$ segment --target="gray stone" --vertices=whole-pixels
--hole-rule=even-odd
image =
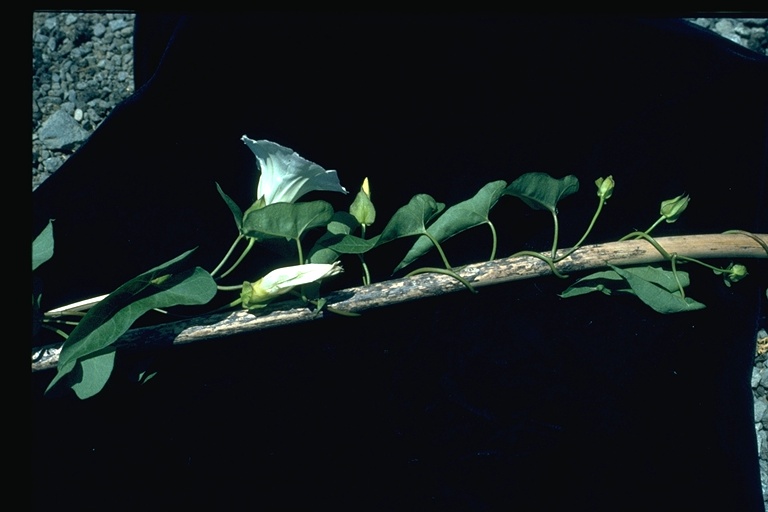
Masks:
[[[764,398],[759,398],[754,401],[754,418],[755,422],[759,422],[762,420],[765,413],[768,408],[768,401]]]
[[[113,20],[109,21],[108,25],[111,30],[116,31],[120,30],[128,26],[128,22],[126,20],[122,19],[115,19],[117,20]]]
[[[99,23],[95,24],[93,28],[93,36],[96,37],[100,37],[106,32],[106,28],[103,24],[99,22]]]
[[[39,131],[39,139],[48,149],[63,151],[71,151],[74,147],[88,139],[89,133],[80,126],[71,116],[62,110],[57,110],[43,123]]]
[[[768,389],[768,372],[764,368],[761,373],[760,384],[762,387]]]
[[[768,435],[765,430],[761,430],[757,432],[756,432],[758,455],[760,455],[764,450],[764,446],[766,442]]]
[[[63,164],[64,160],[62,157],[57,156],[53,156],[48,158],[43,161],[43,165],[45,172],[52,173],[54,172]]]

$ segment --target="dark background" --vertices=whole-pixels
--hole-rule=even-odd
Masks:
[[[71,397],[41,398],[52,372],[32,375],[34,438],[56,431],[57,447],[34,443],[33,478],[51,491],[33,496],[33,508],[43,508],[85,484],[82,509],[164,508],[191,505],[229,509],[267,505],[289,508],[322,504],[344,509],[431,510],[560,509],[616,510],[628,507],[695,510],[725,502],[732,510],[762,510],[749,385],[756,327],[762,322],[766,265],[749,261],[750,279],[728,289],[711,272],[692,269],[692,295],[709,306],[705,311],[668,317],[658,315],[630,298],[558,299],[565,285],[554,277],[368,313],[358,320],[338,319],[166,351],[121,356],[117,374],[102,394],[82,403]],[[578,18],[548,19],[548,38],[538,37],[536,18],[489,15],[376,16],[251,13],[239,15],[137,16],[135,47],[137,94],[121,104],[76,154],[33,193],[33,237],[49,218],[56,218],[56,257],[39,269],[49,307],[101,292],[198,244],[197,263],[211,269],[235,235],[230,215],[215,190],[215,181],[243,207],[251,203],[256,180],[253,158],[239,136],[271,139],[338,173],[351,191],[368,175],[381,220],[387,219],[415,193],[424,192],[449,205],[467,198],[487,182],[535,171],[578,176],[583,190],[560,205],[563,247],[576,242],[595,210],[594,179],[612,174],[618,186],[596,230],[595,242],[613,239],[655,221],[660,201],[687,192],[693,199],[685,215],[662,234],[719,232],[731,228],[766,231],[766,98],[768,67],[764,58],[675,20]],[[551,219],[507,198],[492,213],[503,238],[499,254],[550,247]],[[458,265],[487,257],[487,234],[473,233],[447,247]],[[376,280],[384,280],[402,255],[393,248],[370,257]],[[158,376],[141,388],[129,382],[130,371],[149,357]],[[341,209],[351,198],[328,197]],[[251,271],[273,263],[265,257]]]

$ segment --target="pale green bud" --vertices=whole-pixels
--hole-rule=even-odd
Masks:
[[[672,223],[676,221],[686,209],[691,198],[687,195],[681,195],[672,199],[666,200],[661,203],[660,211],[660,215],[664,217],[667,223]]]
[[[606,200],[610,198],[615,187],[615,183],[611,175],[606,178],[598,178],[595,182],[597,189],[597,194],[601,199]]]
[[[735,283],[745,278],[748,274],[746,266],[740,264],[736,264],[729,267],[729,272],[726,279],[732,283]]]
[[[374,206],[370,198],[370,190],[368,178],[365,178],[361,188],[350,207],[350,214],[354,216],[359,223],[364,226],[370,226],[375,221],[376,211]]]

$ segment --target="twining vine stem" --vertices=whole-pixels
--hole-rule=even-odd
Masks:
[[[412,276],[331,292],[325,296],[325,309],[313,310],[303,301],[281,301],[251,312],[244,310],[207,315],[191,319],[129,330],[115,343],[118,348],[124,349],[185,344],[320,319],[329,314],[328,310],[355,314],[367,310],[460,291],[468,289],[460,280],[443,273],[423,273]],[[768,234],[735,233],[692,235],[654,238],[655,245],[644,239],[637,239],[583,246],[575,250],[563,249],[556,252],[554,269],[541,258],[525,255],[472,264],[454,270],[461,278],[476,288],[553,274],[554,270],[562,274],[603,268],[609,265],[624,266],[647,264],[668,260],[670,255],[690,259],[733,258],[768,258]],[[55,368],[63,343],[32,349],[32,372]],[[551,251],[540,254],[551,257]]]

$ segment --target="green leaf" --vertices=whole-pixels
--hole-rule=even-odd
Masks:
[[[339,259],[340,254],[326,245],[327,244],[331,244],[345,235],[338,235],[328,232],[321,236],[311,249],[307,258],[307,263],[332,263]]]
[[[675,274],[670,270],[665,270],[659,267],[643,266],[627,267],[623,268],[624,271],[633,275],[640,279],[647,281],[660,287],[669,292],[679,292],[680,285],[684,288],[690,285],[690,281],[688,272],[678,270],[676,273],[680,284],[675,280]]]
[[[324,247],[332,250],[340,254],[363,254],[374,248],[377,244],[380,237],[376,236],[369,239],[365,239],[352,235],[332,235],[324,240],[317,241]]]
[[[560,294],[560,297],[569,298],[595,292],[600,292],[610,296],[614,292],[632,292],[623,278],[616,272],[612,270],[607,270],[594,273],[579,279]]]
[[[243,219],[243,234],[259,239],[274,238],[299,239],[304,231],[317,227],[326,226],[331,220],[334,214],[333,208],[327,201],[314,201],[301,203],[275,203],[262,208],[246,212]]]
[[[676,283],[674,283],[674,276],[672,272],[652,267],[627,269],[611,266],[611,268],[624,278],[638,298],[656,311],[665,314],[704,309],[705,305],[694,300],[689,297],[682,298]],[[686,273],[677,271],[682,285],[686,286],[690,282]]]
[[[411,199],[408,204],[400,208],[392,217],[387,224],[379,237],[377,245],[381,245],[402,237],[420,235],[426,233],[426,226],[444,209],[445,205],[437,202],[430,196],[426,194],[418,194]]]
[[[229,208],[232,213],[237,227],[239,231],[242,231],[242,227],[243,215],[241,208],[224,192],[218,183],[216,183],[217,190]]]
[[[327,226],[327,232],[318,240],[310,251],[308,261],[312,263],[331,263],[339,258],[340,254],[363,254],[376,246],[379,236],[366,239],[350,234],[361,225],[354,216],[346,212],[336,212]]]
[[[53,255],[54,251],[53,228],[53,224],[50,220],[43,230],[35,239],[32,244],[32,272],[43,263],[49,260]]]
[[[75,368],[78,362],[96,354],[113,344],[141,316],[148,311],[157,308],[166,308],[178,305],[198,305],[208,303],[215,295],[217,290],[215,282],[209,273],[200,268],[185,269],[185,260],[192,251],[188,251],[176,258],[142,274],[124,284],[90,309],[88,313],[78,324],[64,344],[59,358],[57,374],[49,385],[47,391]],[[96,371],[103,372],[105,367],[103,359],[98,366],[93,362],[81,367],[85,372]],[[83,373],[83,381],[87,379],[102,379],[102,373]]]
[[[504,180],[490,182],[480,189],[474,197],[452,206],[444,211],[436,221],[428,227],[427,232],[440,243],[466,230],[489,222],[489,212],[504,192],[507,185]],[[427,236],[420,236],[412,247],[395,269],[395,272],[409,265],[435,247],[432,242]]]
[[[102,353],[84,358],[78,361],[80,379],[72,384],[72,388],[80,399],[87,399],[97,394],[102,390],[109,378],[114,367],[115,351],[115,347],[109,347]]]
[[[580,279],[559,295],[564,298],[568,298],[595,292],[601,292],[607,295],[615,293],[623,293],[635,295],[655,310],[662,313],[671,313],[701,309],[706,306],[688,297],[683,299],[673,272],[650,266],[620,268],[611,266],[612,270],[600,271]],[[676,271],[681,286],[685,288],[691,283],[688,273],[683,271]]]
[[[334,234],[350,234],[361,225],[351,213],[341,211],[343,212],[335,212],[331,220],[327,225],[327,232]]]
[[[557,203],[562,199],[577,192],[579,188],[579,181],[574,175],[570,175],[558,180],[545,173],[535,172],[522,175],[510,184],[502,193],[517,197],[531,208],[537,210],[545,209],[555,213]]]

